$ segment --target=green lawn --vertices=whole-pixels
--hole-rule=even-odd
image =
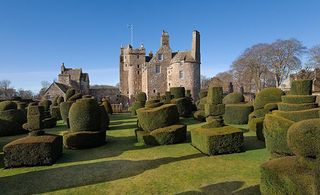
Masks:
[[[245,139],[246,152],[234,154],[214,156],[207,157],[190,145],[190,135],[187,143],[172,145],[152,147],[143,146],[136,144],[134,133],[136,118],[126,114],[120,114],[111,116],[111,129],[107,133],[107,144],[98,148],[82,150],[71,150],[65,149],[63,155],[54,165],[50,166],[8,169],[3,169],[3,156],[2,147],[7,143],[22,136],[0,137],[0,144],[1,149],[0,158],[0,194],[18,194],[43,193],[66,194],[259,194],[259,166],[269,158],[263,142],[258,141],[253,132],[245,132]],[[201,124],[192,119],[185,119],[181,121],[188,125],[188,130],[195,128]],[[57,127],[46,132],[58,134],[66,130],[66,126],[59,122]]]

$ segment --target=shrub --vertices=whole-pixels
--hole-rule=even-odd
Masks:
[[[58,106],[59,104],[58,105],[58,100],[59,96],[55,96],[52,101],[52,106]]]
[[[243,132],[240,130],[234,127],[230,126],[223,126],[225,127],[213,128],[199,128],[191,130],[191,135],[192,145],[202,152],[203,153],[210,155],[230,153],[241,152],[243,149]]]
[[[303,120],[311,119],[315,118],[319,118],[319,112],[320,108],[315,108],[313,109],[297,111],[283,111],[277,110],[273,111],[273,115],[279,116],[295,122],[297,122]]]
[[[171,87],[170,90],[170,92],[174,99],[175,98],[181,98],[185,97],[185,88],[183,87]]]
[[[185,117],[187,117],[191,115],[193,107],[192,106],[192,102],[187,98],[176,98],[171,100],[171,103],[176,105],[180,116]]]
[[[234,104],[244,102],[244,97],[241,93],[237,92],[234,92],[229,94],[223,98],[223,103],[226,104]]]
[[[292,152],[288,146],[287,141],[287,133],[290,126],[294,124],[294,121],[289,120],[285,118],[277,116],[273,114],[268,114],[265,116],[264,123],[264,135],[266,144],[266,148],[273,154],[286,155],[292,155]]]
[[[316,100],[317,96],[307,95],[286,95],[281,97],[283,103],[300,104],[312,103],[316,102]]]
[[[275,110],[278,110],[278,103],[267,103],[266,105],[265,103],[264,109],[268,112]]]
[[[166,91],[165,94],[164,102],[162,103],[166,104],[170,104],[172,98],[171,95],[170,91]]]
[[[307,158],[320,159],[320,141],[319,143],[320,137],[320,119],[309,119],[311,120],[306,120],[295,123],[289,128],[287,137],[288,143],[289,146],[294,153],[294,154]]]
[[[253,111],[253,106],[249,104],[227,104],[225,107],[224,119],[225,123],[230,124],[247,124],[248,122],[248,118],[249,114]]]
[[[145,106],[145,102],[143,102],[137,101],[133,103],[131,107],[131,113],[132,115],[136,115],[137,114],[137,110],[141,108],[144,108]]]
[[[63,101],[64,103],[64,97],[63,96],[59,96],[57,100],[58,105],[60,105]]]
[[[68,101],[70,97],[71,98],[76,92],[75,89],[71,89],[73,88],[69,89],[66,91],[66,101]]]
[[[205,128],[212,128],[223,127],[224,125],[224,121],[221,117],[220,119],[213,119],[207,120],[207,122],[203,125],[200,127]]]
[[[109,127],[110,119],[108,114],[104,106],[102,105],[98,106],[100,107],[100,128],[101,130],[105,130],[109,129]]]
[[[0,111],[10,110],[11,109],[17,109],[17,104],[11,101],[4,101],[0,102]]]
[[[264,115],[270,112],[269,111],[263,108],[264,109],[259,109],[255,110],[250,114],[249,115],[249,120],[251,120],[253,118],[258,118],[266,116]]]
[[[202,122],[206,121],[205,112],[203,110],[199,110],[195,112],[194,113],[193,115],[195,119]]]
[[[28,106],[27,117],[27,122],[28,123],[24,124],[24,128],[30,130],[28,131],[40,130],[44,128],[44,123],[42,122],[44,114],[44,107],[42,106]]]
[[[207,90],[201,90],[199,94],[199,99],[203,98],[207,96],[208,92]]]
[[[223,104],[217,104],[219,105],[213,104],[205,104],[205,114],[206,118],[208,116],[212,116],[223,115],[225,111],[225,105]]]
[[[60,110],[61,116],[64,122],[64,123],[68,124],[68,120],[69,116],[67,115],[69,115],[69,111],[73,103],[74,102],[62,102],[60,105]]]
[[[281,96],[284,95],[284,92],[281,90],[277,88],[268,88],[264,89],[258,93],[257,94],[254,103],[254,109],[260,109],[264,107],[267,103],[274,103],[281,102]]]
[[[64,147],[71,149],[83,149],[97,147],[105,144],[106,136],[106,131],[104,130],[100,130],[102,131],[87,131],[71,132],[67,132],[63,134],[63,143]]]
[[[176,105],[172,104],[166,104],[164,105],[159,107],[153,108],[146,108],[138,109],[137,112],[139,123],[143,130],[148,131],[152,131],[156,129],[172,125],[178,122],[179,122],[179,115],[178,110]]]
[[[196,106],[198,110],[204,110],[205,109],[205,105],[207,102],[207,97],[204,97],[202,98],[196,102]]]
[[[316,185],[317,185],[315,180],[318,179],[314,175],[314,170],[301,165],[298,161],[296,157],[283,157],[268,161],[261,165],[260,171],[261,173],[261,178],[260,187],[261,193],[266,195],[277,194],[316,194]]]
[[[98,104],[95,99],[87,98],[85,99],[80,99],[75,102],[71,107],[69,113],[69,118],[70,130],[74,132],[81,131],[96,131],[100,130],[100,108]]]
[[[51,116],[57,120],[61,120],[62,118],[61,119],[60,107],[58,106],[51,106],[50,112]]]
[[[214,105],[221,104],[222,104],[223,95],[223,91],[222,87],[209,87],[208,92],[207,99],[207,103],[210,104]]]
[[[265,140],[263,130],[263,125],[264,117],[261,117],[257,118],[253,118],[249,120],[248,124],[248,128],[251,132],[252,131],[256,132],[257,139],[263,141]]]
[[[3,150],[4,152],[4,163],[6,168],[10,168],[17,167],[26,166],[51,165],[62,155],[62,136],[56,135],[43,135],[41,136],[28,136],[14,141],[4,146]]]
[[[75,101],[82,98],[82,94],[80,93],[75,93],[75,94],[71,96],[68,100],[69,101]]]
[[[146,131],[136,131],[136,135],[138,142],[143,143],[147,145],[164,145],[180,143],[184,142],[186,140],[186,136],[187,130],[186,125],[182,125],[178,124],[177,125],[173,125],[162,128],[157,129],[149,133]]]
[[[156,103],[151,103],[153,104],[150,103],[145,105],[145,108],[153,108],[158,107],[164,104],[162,102],[158,102]]]
[[[319,107],[317,103],[311,103],[299,104],[283,103],[278,103],[278,106],[279,110],[284,111],[297,111],[310,109]]]
[[[46,118],[42,120],[43,126],[43,128],[52,128],[56,126],[56,119],[52,117],[48,118]]]
[[[43,106],[45,111],[49,111],[50,107],[50,105],[53,103],[49,100],[44,100],[40,102],[39,101],[39,106]]]
[[[111,105],[109,101],[110,100],[105,99],[102,103],[102,104],[107,112],[109,114],[113,114],[113,110]]]
[[[27,132],[23,130],[22,126],[26,121],[26,117],[23,111],[22,110],[14,109],[10,109],[8,110],[0,111],[0,136],[7,136],[19,134],[24,133],[26,133]]]
[[[145,102],[146,102],[147,98],[146,93],[142,92],[141,92],[139,93],[138,93],[136,97],[136,101]]]
[[[312,93],[312,88],[313,80],[295,80],[291,82],[290,95],[311,95]]]

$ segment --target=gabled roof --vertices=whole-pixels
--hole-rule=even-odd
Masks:
[[[66,92],[70,87],[66,85],[60,83],[54,82],[46,89],[47,90],[43,93],[45,94],[46,93],[54,86],[58,87],[63,93],[67,93]]]

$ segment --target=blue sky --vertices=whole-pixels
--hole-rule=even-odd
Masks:
[[[310,47],[320,43],[320,1],[302,0],[198,0],[163,0],[159,1],[143,0],[100,1],[96,0],[67,0],[63,1],[55,0],[0,0],[0,79],[10,79],[13,87],[28,89],[35,91],[39,90],[41,81],[46,80],[51,82],[59,72],[61,63],[64,62],[67,67],[80,67],[90,75],[91,84],[104,84],[115,85],[119,79],[118,71],[120,46],[130,43],[130,32],[126,25],[134,24],[134,46],[138,47],[143,42],[146,49],[155,51],[159,48],[161,31],[165,30],[169,32],[171,48],[175,50],[183,50],[191,48],[191,34],[193,29],[199,30],[201,34],[201,54],[202,60],[201,71],[203,75],[212,76],[222,71],[228,70],[233,60],[245,49],[256,43],[272,42],[277,39],[297,38],[303,42],[305,46]]]

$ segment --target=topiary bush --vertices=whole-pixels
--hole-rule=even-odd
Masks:
[[[295,154],[301,156],[305,158],[318,159],[320,159],[320,141],[319,143],[320,137],[320,119],[311,119],[309,120],[305,120],[298,122],[295,123],[289,128],[287,136],[288,145],[294,153]]]
[[[263,141],[265,141],[263,130],[263,125],[264,117],[260,117],[258,118],[253,118],[250,120],[249,120],[248,124],[248,128],[251,132],[252,131],[256,132],[257,139]]]
[[[22,128],[22,126],[26,121],[26,117],[24,111],[22,110],[17,109],[17,105],[14,103],[10,101],[4,101],[0,102],[0,136],[7,136],[25,133],[27,132]]]
[[[137,115],[139,122],[139,124],[143,130],[148,131],[152,131],[156,129],[172,125],[178,122],[179,122],[179,115],[178,110],[176,105],[172,104],[166,104],[159,107],[153,108],[146,108],[138,109],[137,111]]]
[[[199,99],[206,97],[207,97],[208,91],[206,90],[201,90],[199,94]]]
[[[39,101],[39,106],[43,106],[44,107],[44,111],[49,111],[50,109],[50,107],[52,103],[50,100],[44,100],[40,102]]]
[[[207,104],[209,103],[205,104],[205,115],[206,117],[210,116],[214,116],[223,115],[225,111],[225,105],[223,104]]]
[[[69,115],[69,111],[73,103],[74,102],[62,102],[60,105],[60,111],[62,120],[63,118],[64,123],[69,124],[68,120],[69,116],[67,115]]]
[[[142,92],[141,92],[137,94],[136,99],[138,101],[142,102],[146,102],[147,98],[146,93]]]
[[[311,95],[312,93],[312,88],[313,80],[295,80],[291,82],[290,95]]]
[[[204,110],[205,109],[205,105],[207,102],[207,97],[204,97],[202,98],[196,102],[196,106],[198,110]]]
[[[265,105],[263,109],[266,110],[266,114],[268,112],[270,112],[274,110],[278,110],[278,103],[269,103],[265,104]]]
[[[71,96],[68,100],[69,101],[75,101],[82,98],[82,94],[80,93],[75,93],[75,94]]]
[[[66,93],[66,101],[67,101],[76,93],[75,89],[71,88],[67,90]]]
[[[213,128],[202,128],[202,127],[195,129],[191,130],[191,135],[192,145],[203,153],[209,155],[223,154],[230,153],[234,153],[243,151],[243,133],[241,130],[231,126],[223,126],[225,127]]]
[[[50,111],[50,113],[53,119],[54,118],[57,120],[61,120],[62,119],[60,111],[60,107],[58,106],[51,106]]]
[[[171,87],[170,89],[170,93],[173,97],[174,98],[181,98],[185,97],[185,88],[183,87]]]
[[[194,111],[193,116],[194,118],[199,121],[204,122],[206,121],[205,112],[203,110],[199,110],[195,112]]]
[[[60,105],[63,101],[64,103],[64,97],[63,96],[59,96],[57,100],[58,105]]]
[[[223,91],[222,87],[209,87],[208,92],[207,99],[207,103],[213,105],[215,105],[222,104],[223,96]]]
[[[256,97],[254,103],[254,110],[264,108],[264,106],[268,103],[274,103],[281,102],[281,96],[285,95],[284,94],[284,93],[281,89],[277,88],[268,88],[264,89],[258,93],[257,92]]]
[[[291,155],[293,154],[287,143],[287,133],[290,126],[294,124],[294,121],[272,114],[268,114],[265,116],[264,123],[264,134],[266,145],[267,150],[272,154],[279,155]]]
[[[315,103],[316,101],[317,96],[309,95],[286,95],[281,97],[283,103],[298,104]]]
[[[241,93],[237,92],[234,92],[229,94],[223,98],[223,104],[235,104],[244,102],[244,100],[245,100],[243,95]]]
[[[41,130],[44,128],[44,124],[42,120],[44,119],[44,108],[45,107],[36,105],[34,106],[30,106],[29,104],[27,114],[27,123],[24,124],[23,127],[28,130],[31,131]]]
[[[315,108],[313,109],[304,110],[296,111],[281,111],[279,110],[273,111],[273,115],[282,117],[292,121],[296,122],[309,119],[318,118],[319,118],[319,114],[320,108]]]
[[[278,103],[278,109],[281,111],[297,111],[310,109],[319,107],[317,103],[306,103],[300,104],[284,103]]]
[[[179,116],[184,117],[188,117],[192,114],[193,108],[192,101],[191,103],[190,99],[186,98],[175,98],[171,100],[171,103],[176,105],[178,109],[179,115]]]
[[[107,113],[112,115],[113,114],[113,110],[109,100],[108,99],[104,99],[102,103],[102,104],[107,112]]]
[[[248,118],[249,114],[253,111],[253,106],[250,104],[227,104],[225,107],[225,112],[223,116],[225,123],[230,124],[247,124],[248,122]]]

